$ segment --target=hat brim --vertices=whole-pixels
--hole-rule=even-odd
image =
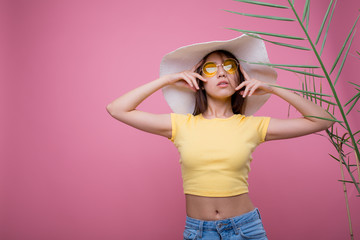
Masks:
[[[269,66],[254,64],[249,64],[241,61],[269,63],[268,57],[264,42],[260,39],[254,38],[244,34],[239,37],[225,41],[216,41],[193,44],[176,49],[176,50],[165,55],[162,60],[160,66],[160,76],[183,71],[191,69],[196,64],[207,54],[217,50],[225,50],[231,52],[239,61],[243,69],[251,77],[272,84],[276,83],[277,74],[275,70]],[[195,93],[189,89],[170,85],[168,85],[162,89],[164,97],[173,112],[182,114],[193,113],[195,106]],[[271,94],[265,94],[263,95],[255,95],[245,98],[243,115],[252,115],[267,101]]]

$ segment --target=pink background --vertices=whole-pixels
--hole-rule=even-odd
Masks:
[[[225,12],[220,9],[262,14],[292,16],[288,10],[276,10],[227,0],[137,1],[87,1],[73,0],[41,1],[9,0],[0,2],[0,41],[1,87],[0,102],[1,106],[0,217],[0,239],[9,240],[141,239],[181,239],[186,215],[178,152],[170,141],[162,137],[138,131],[115,120],[106,111],[106,105],[126,92],[158,77],[160,61],[163,55],[181,46],[203,41],[224,40],[236,37],[240,34],[223,28],[230,27],[282,33],[303,36],[297,23],[283,23],[254,19]],[[328,157],[328,152],[336,154],[328,140],[318,135],[310,135],[294,139],[269,142],[260,145],[255,152],[250,177],[250,196],[262,214],[264,225],[270,239],[350,239],[342,184],[336,180],[341,178],[338,162]],[[358,0],[338,0],[324,55],[329,69],[356,18],[360,4]],[[271,63],[315,63],[312,54],[276,46],[266,43]],[[345,81],[359,82],[358,72],[360,60],[349,55],[338,87],[343,104],[356,92]],[[273,95],[257,114],[281,118],[287,118],[288,104]],[[355,239],[360,239],[360,206],[355,187],[348,185]],[[139,109],[157,113],[171,112],[159,90],[142,104]],[[314,39],[329,1],[313,1],[310,19]],[[299,87],[298,76],[278,70],[280,86]],[[356,34],[350,54],[360,49],[359,33]],[[359,129],[357,112],[350,119],[354,131]],[[296,7],[303,9],[304,0],[296,0]],[[288,5],[286,0],[276,0],[270,2]],[[292,107],[291,118],[298,115]]]

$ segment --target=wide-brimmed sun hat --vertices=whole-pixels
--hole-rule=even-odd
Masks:
[[[267,52],[263,40],[252,37],[244,34],[239,37],[225,41],[216,41],[194,44],[182,47],[179,48],[165,55],[162,60],[160,66],[160,76],[192,69],[194,65],[198,63],[201,59],[209,53],[218,50],[225,50],[232,53],[239,61],[242,68],[250,77],[272,84],[276,83],[277,74],[275,70],[268,66],[256,64],[251,64],[241,61],[254,62],[269,63]],[[165,99],[173,112],[182,114],[193,113],[195,106],[195,92],[187,88],[169,85],[162,89]],[[254,95],[245,98],[242,115],[252,115],[267,101],[271,94],[265,94],[263,95]]]

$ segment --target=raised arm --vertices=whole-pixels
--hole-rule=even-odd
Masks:
[[[145,99],[158,90],[167,85],[173,84],[178,86],[190,88],[195,91],[198,89],[196,78],[206,81],[202,76],[192,71],[185,71],[183,72],[166,75],[126,93],[109,104],[108,104],[106,108],[110,115],[116,119],[124,123],[140,130],[170,138],[172,131],[170,114],[155,114],[136,110],[136,107]]]
[[[324,130],[332,126],[335,122],[307,116],[313,116],[330,119],[332,118],[323,108],[312,102],[288,90],[274,87],[255,79],[251,79],[246,73],[244,75],[246,80],[235,89],[239,89],[246,86],[245,90],[240,93],[245,97],[250,96],[253,94],[260,94],[271,93],[281,98],[286,101],[298,110],[303,116],[302,118],[282,119],[271,118],[268,128],[265,140],[267,141],[271,140],[282,139],[297,137],[313,133]]]

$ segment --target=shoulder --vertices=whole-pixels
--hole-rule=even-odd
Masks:
[[[188,114],[172,113],[170,114],[171,118],[172,125],[180,125],[188,123],[199,117],[197,116],[195,116],[189,113]]]
[[[244,116],[242,119],[243,122],[249,125],[251,125],[257,127],[262,126],[267,127],[269,125],[271,118],[272,117],[264,116],[256,116],[251,115],[247,116]]]

